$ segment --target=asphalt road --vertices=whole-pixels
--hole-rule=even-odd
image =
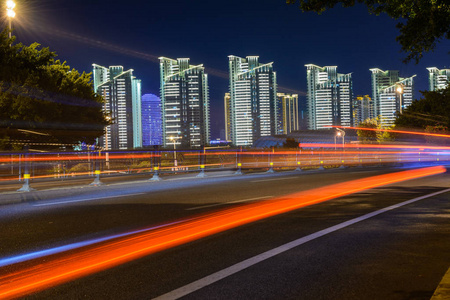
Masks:
[[[450,265],[450,192],[441,193],[356,222],[334,231],[329,229],[342,223],[408,200],[448,189],[450,185],[450,173],[412,180],[366,191],[310,206],[233,229],[139,259],[129,263],[28,296],[30,299],[149,299],[163,295],[168,299],[184,295],[184,299],[429,299]],[[23,194],[0,194],[0,203],[17,202],[0,206],[0,225],[1,231],[0,258],[59,246],[158,225],[249,202],[260,201],[334,183],[400,170],[371,168],[326,171],[294,172],[232,176],[221,173],[203,179],[174,177],[162,182],[137,181],[98,187],[74,187]],[[224,277],[218,281],[211,279],[211,275]],[[259,255],[267,252],[264,260]],[[6,271],[15,266],[6,266]]]

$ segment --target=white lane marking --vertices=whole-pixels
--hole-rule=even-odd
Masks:
[[[208,205],[201,206],[190,208],[185,209],[187,210],[195,210],[199,209],[212,207],[226,205],[232,203],[237,203],[250,201],[262,199],[271,198],[274,196],[262,196],[264,197],[259,197],[246,199],[233,201],[227,202],[219,203]]]
[[[49,203],[35,204],[32,206],[46,206],[62,204],[70,203],[81,202],[97,200],[113,198],[126,197],[131,196],[142,195],[147,193],[136,193],[134,194],[129,194],[121,195],[109,196],[93,198],[85,199],[72,200],[68,201],[51,202]]]
[[[426,198],[432,197],[443,193],[450,192],[450,188],[419,197],[396,204],[364,215],[341,223],[301,238],[288,243],[263,253],[250,258],[217,272],[160,296],[153,299],[154,300],[165,300],[178,299],[200,289],[252,266],[277,255],[292,249],[298,246],[333,232],[381,214]]]
[[[290,177],[276,178],[270,179],[256,180],[250,181],[253,182],[262,182],[271,181],[286,180],[292,179],[296,179],[300,178],[296,176],[294,177]]]
[[[188,179],[197,179],[199,178],[195,176],[193,177],[188,177],[178,178],[168,179],[165,181],[174,181]],[[222,175],[217,175],[211,176],[213,175],[207,175],[206,179],[207,178],[211,178],[222,177],[231,176],[234,174],[224,174]]]

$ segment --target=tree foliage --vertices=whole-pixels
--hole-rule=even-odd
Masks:
[[[298,148],[299,147],[299,143],[293,138],[287,138],[285,142],[283,142],[283,148],[294,149]]]
[[[369,12],[377,15],[384,13],[391,17],[401,21],[396,25],[401,34],[396,38],[401,46],[403,51],[407,53],[405,61],[415,60],[417,62],[423,57],[423,53],[434,49],[439,41],[443,39],[450,39],[450,2],[446,0],[347,0],[298,0],[300,5],[300,9],[304,11],[313,11],[319,13],[331,8],[340,3],[345,7],[350,7],[355,5],[355,3],[364,3],[368,8]],[[297,0],[285,0],[289,4],[297,3]]]
[[[407,128],[425,129],[428,127],[445,127],[450,128],[450,84],[446,89],[435,91],[421,91],[423,98],[419,100],[413,101],[411,105],[404,110],[402,114],[398,116],[395,122],[396,127]]]
[[[102,98],[94,93],[90,74],[84,72],[80,74],[77,70],[70,68],[66,63],[55,59],[56,53],[52,52],[47,48],[42,48],[36,43],[27,46],[20,43],[14,44],[15,37],[8,39],[8,33],[5,29],[0,35],[0,148],[4,149],[21,147],[24,143],[35,144],[51,143],[56,144],[75,144],[82,142],[90,144],[94,143],[96,138],[103,134],[103,127],[107,123],[102,111]]]
[[[394,140],[395,136],[391,133],[385,131],[377,130],[357,130],[358,140],[363,143],[382,143]],[[369,119],[359,123],[358,127],[374,129],[392,129],[390,128],[383,128],[381,120],[378,116],[377,118]]]
[[[449,134],[450,122],[450,84],[446,89],[435,91],[422,91],[423,98],[415,101],[408,107],[404,110],[402,114],[397,117],[395,123],[396,128],[403,129],[416,129],[423,130],[430,133]],[[447,144],[449,139],[432,137],[426,137],[426,141],[430,143]]]

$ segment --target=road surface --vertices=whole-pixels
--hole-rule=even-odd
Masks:
[[[450,174],[443,174],[401,182],[334,199],[248,224],[162,251],[104,271],[29,295],[28,299],[149,299],[159,297],[163,299],[293,299],[429,299],[450,266]],[[1,205],[0,210],[1,241],[0,258],[14,257],[21,254],[68,245],[164,224],[250,203],[266,201],[294,193],[355,179],[400,171],[400,169],[352,168],[353,169],[230,176],[221,173],[205,178],[176,177],[160,182],[138,181],[112,184],[98,188],[82,186],[20,194],[14,193],[0,195],[0,201],[7,199],[15,204]],[[4,271],[12,271],[16,265],[3,266]],[[395,204],[400,206],[387,211],[380,211]],[[373,216],[367,215],[374,212],[379,213]]]

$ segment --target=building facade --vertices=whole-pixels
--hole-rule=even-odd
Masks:
[[[312,64],[307,64],[307,95],[308,129],[313,130],[328,128],[332,126],[352,126],[353,116],[352,109],[353,89],[351,73],[347,74],[341,74],[337,73],[337,66],[328,66],[322,67]]]
[[[262,136],[268,136],[278,134],[277,128],[276,73],[273,69],[273,63],[260,64],[258,56],[248,56],[244,58],[231,55],[229,58],[229,76],[230,102],[227,119],[230,123],[230,139],[235,146],[251,146],[255,140]]]
[[[231,98],[230,93],[225,93],[224,98],[224,103],[225,123],[225,129],[224,131],[225,135],[224,139],[228,141],[231,140]]]
[[[413,96],[414,86],[414,74],[412,77],[404,78],[399,77],[399,72],[390,70],[384,71],[377,68],[369,69],[372,73],[372,96],[374,107],[374,117],[379,117],[381,125],[385,127],[388,127],[393,125],[397,115],[412,103],[414,95]]]
[[[104,111],[111,117],[112,124],[105,127],[105,135],[99,139],[99,143],[103,148],[112,150],[121,149],[130,149],[142,147],[142,131],[141,108],[141,81],[133,76],[133,70],[124,71],[122,66],[116,66],[104,67],[93,63],[93,73],[94,91],[105,99]]]
[[[277,93],[277,112],[278,116],[277,118],[278,134],[289,134],[294,131],[299,131],[299,117],[298,98],[298,94],[293,94]]]
[[[159,97],[153,94],[143,94],[141,103],[142,113],[142,143],[143,147],[148,147],[158,145],[162,145],[162,129],[161,106],[161,101]]]
[[[353,122],[354,126],[358,126],[360,123],[365,121],[365,120],[374,118],[374,111],[373,102],[369,95],[366,95],[362,96],[357,96],[355,99],[353,107],[353,117],[354,121]]]
[[[209,94],[208,77],[204,69],[203,65],[189,65],[189,58],[184,58],[172,59],[164,57],[160,57],[160,90],[162,114],[162,124],[163,146],[175,144],[185,148],[196,148],[203,147],[210,142],[210,127]]]
[[[427,68],[428,72],[429,70],[429,89],[430,91],[434,91],[442,89],[445,89],[448,85],[450,81],[450,69],[441,69],[441,70],[435,67]]]

